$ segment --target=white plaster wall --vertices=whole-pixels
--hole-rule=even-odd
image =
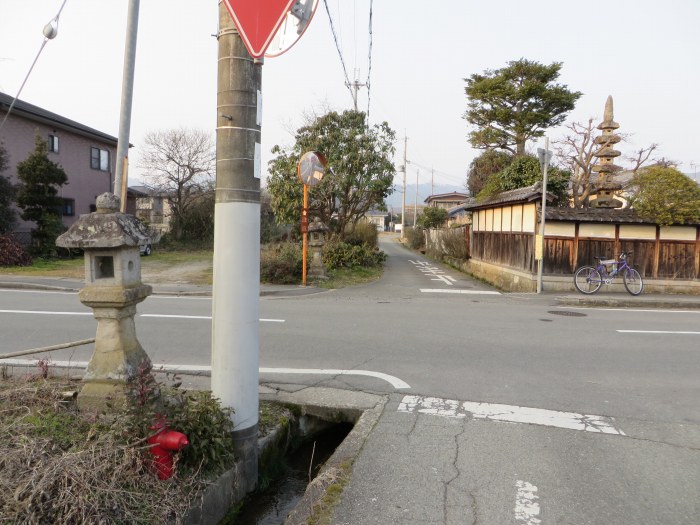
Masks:
[[[523,206],[523,223],[522,232],[535,232],[536,216],[536,208],[535,204],[527,204]]]
[[[694,241],[696,240],[696,228],[691,226],[669,226],[660,228],[660,240],[671,240]]]
[[[608,238],[615,239],[615,225],[610,224],[588,223],[581,223],[579,227],[579,237]]]
[[[519,232],[523,231],[522,229],[523,213],[523,205],[516,205],[512,207],[512,232]]]
[[[656,240],[656,226],[650,225],[623,225],[625,224],[620,225],[619,238],[624,239]]]
[[[546,222],[545,227],[545,236],[568,237],[575,238],[575,224],[566,222]]]

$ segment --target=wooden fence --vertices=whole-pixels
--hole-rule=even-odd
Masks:
[[[632,251],[631,263],[644,277],[664,279],[700,279],[700,226],[695,227],[696,233],[695,240],[675,240],[663,239],[660,233],[660,227],[656,227],[656,239],[621,239],[619,233],[620,225],[615,225],[615,237],[608,239],[585,237],[579,237],[577,223],[574,237],[546,236],[544,248],[544,274],[549,275],[572,275],[580,265],[595,263],[595,256],[614,258],[623,251]],[[535,237],[533,233],[493,232],[472,232],[471,257],[486,262],[532,273],[536,272],[535,251]]]

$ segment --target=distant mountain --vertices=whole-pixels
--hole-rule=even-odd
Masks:
[[[418,206],[424,205],[424,200],[432,194],[439,194],[455,192],[464,193],[468,193],[464,186],[441,184],[436,184],[431,194],[431,183],[418,184]],[[395,184],[393,193],[385,200],[387,207],[393,206],[395,210],[400,210],[402,202],[402,184]],[[407,184],[406,193],[406,205],[412,207],[415,201],[416,189],[415,185]]]

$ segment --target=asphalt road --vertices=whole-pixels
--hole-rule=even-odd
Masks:
[[[494,294],[494,290],[444,266],[432,263],[389,240],[381,246],[390,256],[384,277],[377,284],[301,297],[261,297],[261,366],[279,370],[263,373],[261,379],[284,387],[286,384],[320,385],[391,394],[385,413],[355,466],[355,475],[338,510],[338,523],[700,523],[700,311],[557,308],[550,299],[530,294]],[[73,293],[0,290],[0,353],[94,336],[95,322]],[[150,297],[139,306],[138,337],[156,364],[209,364],[211,302],[209,298]],[[557,426],[560,413],[603,416],[611,433]],[[380,376],[291,374],[279,369],[346,369],[381,372],[411,385],[401,389]],[[51,353],[51,359],[88,360],[89,348]],[[534,414],[541,419],[533,425],[520,407],[553,411]],[[478,416],[484,406],[492,412]],[[412,406],[404,396],[414,395]]]

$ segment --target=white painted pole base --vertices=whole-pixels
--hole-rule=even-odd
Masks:
[[[222,406],[233,408],[234,432],[239,432],[257,426],[259,405],[258,391],[259,373],[259,341],[260,243],[260,203],[236,202],[217,202],[215,206],[214,278],[213,287],[211,385],[214,396],[221,400]]]

